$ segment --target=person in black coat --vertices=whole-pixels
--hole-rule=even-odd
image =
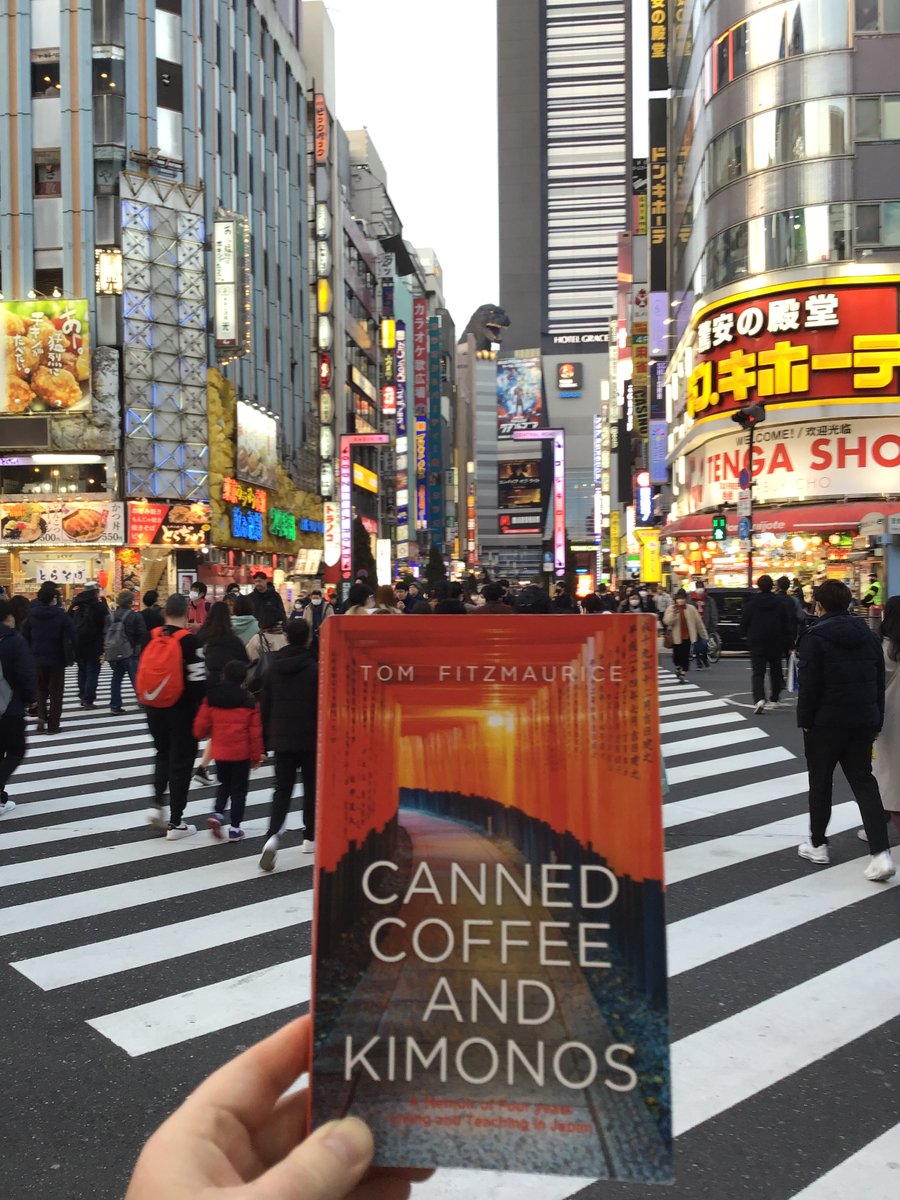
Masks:
[[[253,576],[254,588],[249,594],[254,613],[261,628],[271,627],[278,623],[286,622],[286,614],[282,600],[280,596],[263,572],[258,572]],[[265,622],[263,616],[268,618]]]
[[[75,658],[78,668],[78,688],[81,708],[92,709],[96,707],[95,703],[104,643],[105,626],[109,615],[107,605],[100,599],[98,583],[92,581],[85,584],[84,590],[74,597],[69,613],[75,627]]]
[[[9,799],[6,789],[9,780],[26,755],[25,710],[36,701],[37,689],[36,672],[33,657],[27,643],[17,629],[9,599],[0,599],[0,662],[4,683],[1,690],[7,706],[0,716],[0,816],[15,809],[15,803]]]
[[[829,860],[826,832],[831,813],[834,768],[840,764],[860,810],[872,858],[864,873],[869,880],[886,881],[895,873],[889,849],[888,832],[878,784],[872,773],[872,754],[875,738],[883,726],[885,709],[885,663],[881,642],[864,621],[848,612],[852,596],[845,583],[829,579],[816,592],[817,622],[802,636],[799,646],[799,685],[797,720],[803,732],[809,779],[810,838],[798,847],[800,856],[816,864],[827,865]]]
[[[262,870],[271,871],[275,864],[281,830],[287,817],[298,769],[303,782],[304,851],[310,853],[314,850],[316,786],[316,740],[318,717],[318,667],[316,657],[308,647],[309,627],[305,621],[291,621],[285,628],[288,645],[273,655],[264,678],[261,699],[261,712],[266,749],[274,752],[275,783],[267,837],[259,863]]]
[[[786,604],[773,592],[774,585],[771,576],[762,574],[757,581],[758,593],[750,598],[744,606],[739,633],[746,640],[750,654],[751,663],[753,698],[756,713],[761,713],[766,709],[765,692],[765,674],[768,666],[770,681],[770,697],[772,705],[777,705],[784,683],[782,656],[792,647],[793,631]]]
[[[41,584],[37,597],[22,628],[22,633],[32,652],[37,672],[37,729],[42,732],[57,733],[60,727],[66,667],[75,661],[75,627],[70,617],[61,605],[57,584],[48,581]]]
[[[144,622],[148,635],[157,627],[162,627],[164,623],[163,615],[158,602],[159,596],[157,590],[150,590],[145,592],[142,598],[143,607],[140,611],[140,615]]]

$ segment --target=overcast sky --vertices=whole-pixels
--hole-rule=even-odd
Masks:
[[[497,166],[496,21],[494,0],[325,0],[335,31],[337,117],[346,130],[365,126],[386,169],[390,195],[403,224],[404,237],[418,247],[433,246],[444,272],[446,304],[460,333],[479,304],[499,301]]]
[[[389,193],[403,223],[405,239],[420,247],[433,246],[443,269],[446,304],[460,333],[479,304],[499,301],[498,241],[496,7],[494,0],[325,0],[335,31],[337,117],[346,130],[366,126],[387,172]],[[636,68],[633,89],[635,155],[647,154],[646,105],[646,4],[631,5]]]

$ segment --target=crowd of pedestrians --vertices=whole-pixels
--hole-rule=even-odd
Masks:
[[[670,595],[656,585],[630,581],[614,591],[603,584],[577,599],[562,580],[550,591],[533,583],[511,586],[508,580],[444,582],[429,588],[412,578],[373,588],[360,572],[343,603],[317,586],[293,601],[289,613],[268,578],[259,571],[246,594],[237,583],[227,585],[222,600],[211,599],[201,582],[161,603],[157,591],[146,591],[140,603],[129,588],[118,593],[112,612],[96,583],[87,583],[67,609],[55,584],[43,583],[34,600],[0,598],[0,815],[15,807],[5,788],[26,753],[26,713],[31,713],[43,733],[59,732],[66,668],[76,664],[80,707],[95,710],[102,662],[111,668],[110,713],[124,713],[123,687],[127,678],[145,714],[155,753],[148,821],[174,842],[198,832],[184,817],[192,779],[217,786],[207,825],[214,838],[240,842],[251,771],[272,756],[275,777],[271,813],[259,867],[273,870],[298,773],[303,783],[303,851],[314,851],[319,646],[325,622],[336,617],[463,615],[506,618],[524,614],[569,615],[654,614],[678,679],[684,683],[692,660],[700,670],[709,666],[708,644],[718,625],[717,604],[702,582]],[[743,609],[740,631],[749,651],[753,708],[758,715],[777,703],[785,687],[785,656],[797,666],[798,713],[809,771],[810,835],[800,847],[800,856],[820,866],[829,862],[827,836],[834,768],[840,764],[858,803],[871,856],[866,875],[876,881],[894,875],[887,833],[889,822],[900,823],[900,595],[886,602],[881,640],[854,614],[850,589],[834,580],[821,584],[811,601],[787,579],[762,575]]]

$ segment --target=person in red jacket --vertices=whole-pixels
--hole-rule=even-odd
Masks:
[[[218,783],[214,813],[207,819],[210,831],[216,839],[224,839],[225,806],[230,802],[230,826],[227,837],[229,841],[239,841],[245,836],[241,826],[245,810],[250,769],[265,760],[260,714],[254,698],[243,686],[247,671],[247,663],[235,660],[226,664],[222,673],[222,682],[210,687],[194,721],[193,734],[196,739],[210,738],[211,754],[216,763]]]

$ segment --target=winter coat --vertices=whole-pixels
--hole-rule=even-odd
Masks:
[[[676,601],[665,612],[662,618],[664,626],[672,632],[673,645],[682,645],[681,625],[679,613],[683,612],[686,618],[689,632],[689,640],[692,644],[700,638],[706,639],[708,635],[706,627],[697,610],[693,605],[686,603],[682,610]]]
[[[315,749],[318,717],[318,667],[315,655],[306,648],[287,646],[272,657],[263,682],[261,704],[265,743],[268,749],[278,752],[308,752]]]
[[[286,616],[284,606],[280,596],[271,583],[264,591],[260,592],[254,587],[249,595],[259,625],[265,624],[263,617],[270,617],[268,624],[286,621]]]
[[[236,635],[227,638],[223,641],[205,642],[201,636],[200,640],[203,645],[203,656],[206,668],[207,689],[221,683],[223,669],[228,662],[233,661],[249,662],[247,651],[241,640]]]
[[[75,645],[75,628],[71,619],[64,609],[55,604],[45,604],[39,601],[32,605],[30,613],[23,626],[22,633],[31,650],[36,665],[44,668],[64,667],[74,661]]]
[[[246,648],[247,656],[251,662],[257,661],[263,653],[279,651],[287,645],[287,637],[281,628],[274,629],[260,630],[247,644]]]
[[[688,603],[696,607],[705,625],[710,632],[715,632],[718,626],[718,607],[714,598],[706,592],[702,597],[695,592],[688,594]]]
[[[324,601],[319,605],[308,604],[304,609],[301,615],[306,621],[310,629],[310,639],[317,638],[324,620],[335,615],[335,610],[331,602]]]
[[[12,694],[5,713],[12,717],[24,717],[26,707],[35,702],[37,696],[36,673],[34,659],[28,644],[18,631],[4,624],[0,624],[0,663],[5,681],[11,686]]]
[[[107,606],[101,602],[96,589],[91,589],[76,595],[69,610],[69,614],[75,626],[75,633],[76,658],[82,661],[99,660],[103,652],[105,626],[109,614]]]
[[[143,621],[147,630],[148,634],[155,628],[160,627],[164,624],[164,617],[159,605],[154,604],[141,610],[139,614]]]
[[[879,785],[883,806],[888,812],[900,813],[900,664],[890,657],[891,642],[885,638],[883,646],[886,679],[884,723],[876,744],[873,772]]]
[[[264,750],[260,712],[252,696],[238,684],[226,681],[210,688],[193,721],[193,736],[199,740],[209,737],[212,758],[218,762],[249,761],[255,764],[264,756]]]
[[[773,592],[759,591],[747,600],[744,606],[740,627],[740,634],[746,641],[750,648],[770,649],[785,651],[792,647],[794,639],[794,632],[788,608],[784,601]]]
[[[798,725],[804,729],[817,727],[880,730],[884,722],[885,702],[885,660],[880,641],[863,620],[845,612],[823,615],[802,637],[798,646],[799,690],[797,712]]]
[[[248,615],[236,616],[232,615],[231,620],[232,630],[245,647],[249,642],[259,631],[259,623],[256,616]]]

